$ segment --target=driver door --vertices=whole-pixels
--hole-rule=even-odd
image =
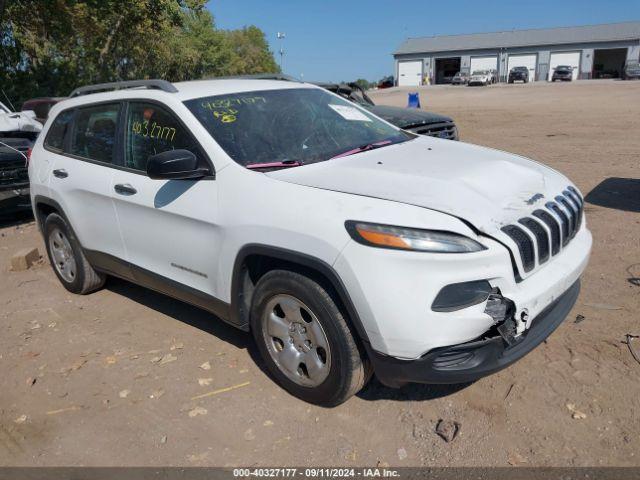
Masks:
[[[217,284],[217,258],[221,235],[218,223],[217,184],[213,177],[196,180],[153,180],[146,175],[147,160],[151,156],[168,150],[185,149],[194,153],[202,163],[211,166],[203,150],[187,128],[168,107],[153,101],[129,101],[125,115],[123,168],[115,171],[112,182],[112,195],[128,260],[132,267],[134,277],[140,283],[169,294],[166,288],[191,289],[218,297]]]

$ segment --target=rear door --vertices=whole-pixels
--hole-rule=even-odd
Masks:
[[[111,182],[114,171],[113,166],[118,146],[117,133],[122,107],[120,101],[87,106],[61,112],[50,128],[44,143],[46,154],[51,163],[52,174],[49,183],[51,197],[60,204],[81,244],[88,254],[92,263],[104,263],[112,257],[123,259],[125,255],[111,194]]]
[[[212,167],[202,148],[188,129],[168,107],[155,102],[143,100],[129,102],[125,116],[123,141],[124,145],[123,166],[113,175],[111,192],[116,208],[128,258],[137,281],[168,293],[166,287],[172,284],[177,288],[189,287],[216,296],[217,259],[221,234],[218,224],[217,182],[212,178],[196,180],[155,180],[148,177],[146,171],[147,160],[152,155],[175,149],[185,149],[194,153],[204,165]]]

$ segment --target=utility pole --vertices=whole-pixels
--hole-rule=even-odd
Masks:
[[[285,33],[283,32],[277,32],[277,38],[280,42],[279,41],[280,49],[279,47],[280,60],[280,64],[281,72],[285,73],[284,72],[283,65],[283,61],[284,53],[283,42],[285,38]]]

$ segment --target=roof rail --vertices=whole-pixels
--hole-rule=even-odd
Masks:
[[[278,80],[296,82],[301,82],[301,81],[289,75],[278,73],[262,73],[260,74],[234,75],[230,76],[216,76],[206,77],[205,80],[230,79],[246,79],[269,80]]]
[[[91,85],[80,87],[72,91],[69,97],[71,98],[88,94],[106,91],[140,87],[145,87],[151,89],[158,89],[166,92],[173,93],[178,92],[177,88],[171,83],[165,80],[157,79],[151,79],[149,80],[138,80],[114,82]]]

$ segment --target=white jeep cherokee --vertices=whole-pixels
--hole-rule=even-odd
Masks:
[[[206,309],[237,328],[251,331],[269,371],[285,389],[306,401],[336,406],[361,389],[373,372],[386,385],[399,386],[407,382],[456,383],[472,381],[506,367],[536,347],[562,322],[577,299],[580,276],[588,261],[592,240],[584,222],[582,196],[566,177],[547,167],[522,157],[473,145],[408,134],[333,93],[309,84],[273,79],[235,78],[172,84],[158,79],[83,87],[55,106],[32,152],[29,169],[33,207],[54,271],[67,290],[82,294],[101,288],[107,274],[120,277]]]

